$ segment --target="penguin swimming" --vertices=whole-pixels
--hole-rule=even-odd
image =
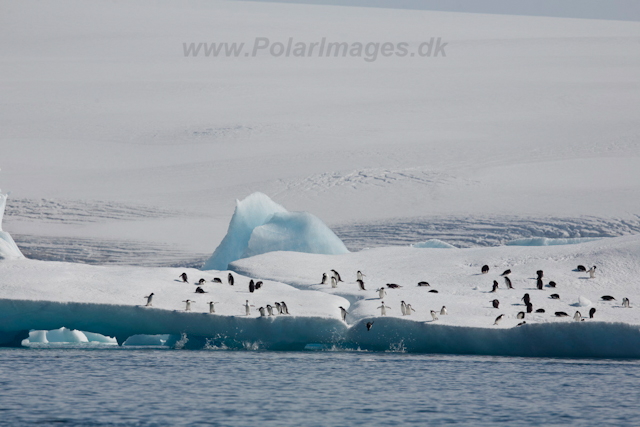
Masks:
[[[496,319],[495,318],[494,325],[498,325],[499,322],[504,318],[504,314],[499,315]]]
[[[255,285],[253,279],[251,279],[249,283],[249,292],[252,293],[255,291]]]
[[[380,309],[381,309],[381,316],[386,316],[386,309],[390,309],[390,307],[386,306],[384,303],[384,301],[381,301],[382,305],[380,307],[376,307]]]
[[[360,279],[358,279],[357,282],[359,286],[360,290],[366,290],[364,284],[364,282]]]
[[[548,297],[551,299],[560,299],[560,298],[559,294],[552,294]]]
[[[601,297],[602,300],[608,301],[617,300],[614,297],[607,295]]]
[[[521,313],[520,311],[517,315],[517,319],[524,319],[525,317],[525,313],[521,311]]]
[[[179,277],[182,279],[183,283],[188,283],[187,275],[186,272],[183,272]]]
[[[541,308],[539,309],[538,310],[537,308],[536,313],[545,313],[545,310]]]
[[[336,278],[335,277],[331,277],[331,287],[333,288],[337,288],[337,283],[338,283]]]
[[[340,274],[337,271],[332,269],[331,271],[333,272],[333,277],[335,277],[338,282],[344,281],[341,278]]]
[[[209,307],[209,312],[210,314],[215,313],[215,304],[218,302],[214,302],[210,301],[211,302],[208,302],[210,309]]]
[[[385,285],[387,286],[387,287],[391,289],[396,289],[401,287],[401,286],[396,284],[390,283],[389,283]]]
[[[578,311],[576,311],[573,317],[573,320],[576,321],[581,321],[581,319],[582,317],[580,312]]]
[[[257,281],[255,284],[255,290],[257,290],[261,288],[263,284],[263,282],[261,281]]]
[[[432,317],[433,322],[434,321],[437,321],[438,319],[436,311],[432,310],[431,309],[430,313]]]
[[[498,309],[499,307],[499,300],[495,299],[491,301],[493,306],[493,308],[494,308]]]
[[[595,308],[591,308],[589,312],[589,318],[593,318],[596,311],[596,309]]]
[[[424,281],[422,281],[418,283],[418,286],[421,287],[428,287],[430,286],[428,282]]]
[[[523,301],[524,301],[525,305],[528,305],[530,302],[530,297],[528,293],[525,293],[522,299],[520,300]]]
[[[427,291],[430,293],[438,293],[438,291],[434,289],[432,290]]]
[[[504,276],[506,287],[507,285],[507,289],[513,289],[512,283],[509,277],[508,276]]]
[[[367,322],[366,327],[367,327],[367,331],[370,331],[371,328],[374,323],[375,322]]]
[[[250,307],[255,307],[254,305],[250,305],[248,300],[247,299],[244,305],[245,309],[245,315],[248,316],[251,314],[250,309]]]
[[[556,283],[555,281],[551,281],[548,283],[549,287],[554,288],[556,287]]]
[[[508,276],[511,272],[511,270],[509,269],[505,270],[501,275],[502,276]]]
[[[441,308],[440,315],[446,315],[448,314],[447,310],[445,306],[444,306]]]
[[[363,277],[365,277],[365,276],[361,271],[357,271],[357,280],[363,281]]]
[[[407,314],[406,311],[406,303],[403,301],[401,301],[401,312],[403,316]]]
[[[203,294],[206,293],[199,285],[195,290],[195,293]]]
[[[568,317],[568,314],[566,312],[558,311],[560,312],[555,312],[555,316],[560,317]]]
[[[340,316],[342,316],[342,321],[345,322],[347,321],[347,314],[349,314],[349,313],[344,307],[340,306]]]
[[[221,279],[217,277],[211,280],[213,281],[211,282],[216,283],[222,283]]]
[[[527,309],[527,313],[531,313],[533,310],[533,305],[530,303],[526,305]]]
[[[230,272],[228,275],[228,284],[232,286],[234,285],[234,278],[232,274]]]
[[[411,311],[415,312],[415,311],[411,306],[411,304],[407,304],[405,309],[406,315],[411,315]]]
[[[280,304],[282,312],[282,314],[288,315],[289,314],[287,305],[286,304],[284,301],[281,301]]]
[[[498,282],[495,279],[493,282],[493,286],[491,291],[489,292],[495,293],[497,290],[499,286]]]
[[[595,278],[596,267],[595,265],[591,267],[592,268],[588,270],[588,272],[590,276],[590,278]]]
[[[489,271],[489,266],[487,265],[483,265],[482,269],[481,270],[482,274],[487,274]]]
[[[543,282],[541,278],[538,278],[537,281],[537,289],[539,290],[543,290]]]
[[[586,267],[585,267],[582,265],[578,265],[576,269],[577,271],[581,272],[585,272],[587,271]]]
[[[193,303],[196,301],[186,300],[184,301],[182,301],[186,303],[185,311],[191,311],[191,303]]]
[[[622,307],[626,308],[630,308],[630,303],[629,299],[625,297],[625,298],[622,299]]]
[[[382,287],[377,290],[379,294],[379,298],[382,299],[383,299],[386,294],[386,290]]]
[[[258,310],[260,314],[261,317],[265,317],[266,314],[265,309],[264,307],[260,307]]]
[[[266,307],[268,312],[268,316],[273,316],[273,308],[270,304],[266,305]]]
[[[152,302],[154,294],[155,293],[152,293],[147,296],[143,297],[147,299],[146,307],[150,307],[152,306]]]
[[[202,278],[198,281],[198,285],[202,286],[207,281],[203,278]]]

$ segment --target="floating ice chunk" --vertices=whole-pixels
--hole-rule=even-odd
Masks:
[[[10,259],[25,258],[21,252],[9,233],[2,231],[2,221],[5,209],[7,196],[6,194],[0,194],[0,259]]]
[[[90,343],[116,345],[118,344],[116,339],[113,337],[105,336],[97,333],[93,333],[84,331],[82,331]]]
[[[226,235],[211,257],[204,263],[203,270],[226,270],[229,263],[239,259],[274,251],[295,251],[311,253],[332,254],[340,254],[348,252],[342,241],[319,219],[311,214],[299,212],[291,213],[262,193],[254,193],[241,201],[237,201],[237,205]]]
[[[28,338],[23,340],[21,344],[24,346],[28,346],[34,344],[67,344],[90,343],[100,344],[117,345],[117,340],[114,338],[95,333],[85,332],[76,330],[72,330],[62,327],[62,328],[48,331],[46,330],[30,330]]]
[[[531,238],[526,238],[513,240],[505,243],[506,245],[511,246],[544,246],[565,245],[578,244],[602,239],[596,237],[574,238],[556,238],[536,237]]]
[[[452,245],[437,239],[431,239],[424,242],[418,243],[411,245],[412,247],[417,248],[436,248],[457,249],[456,247]]]

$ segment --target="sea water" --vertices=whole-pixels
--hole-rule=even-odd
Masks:
[[[427,355],[347,351],[266,352],[262,351],[129,349],[116,348],[0,349],[0,425],[51,424],[72,426],[169,425],[267,426],[286,425],[324,426],[345,425],[469,425],[478,426],[559,425],[592,426],[601,425],[640,426],[640,360],[584,360]]]

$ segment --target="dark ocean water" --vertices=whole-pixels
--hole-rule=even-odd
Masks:
[[[548,359],[427,355],[335,351],[275,352],[251,351],[129,349],[113,347],[94,349],[82,348],[42,349],[0,349],[0,425],[181,425],[260,426],[293,425],[321,426],[342,425],[471,425],[475,426],[516,425],[640,426],[640,361]]]

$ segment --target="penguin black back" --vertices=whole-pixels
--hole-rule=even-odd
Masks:
[[[589,317],[592,318],[593,318],[596,311],[596,309],[595,308],[591,308],[589,311]]]
[[[481,270],[482,274],[487,274],[489,271],[489,267],[488,265],[484,265]]]

